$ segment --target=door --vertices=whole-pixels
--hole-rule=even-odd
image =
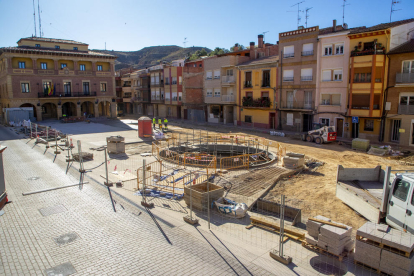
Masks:
[[[337,118],[336,125],[337,138],[338,137],[343,137],[343,126],[344,120],[339,118]]]
[[[305,91],[304,94],[304,108],[307,109],[312,109],[312,91]]]
[[[188,109],[184,109],[184,119],[187,120],[188,118]]]
[[[405,223],[405,228],[409,233],[414,234],[414,187],[413,187],[411,193],[411,197],[410,195],[409,201],[407,205]]]
[[[359,123],[352,123],[352,138],[358,138],[359,134]]]
[[[64,95],[70,97],[71,95],[71,83],[69,82],[64,82]]]
[[[386,219],[387,223],[394,227],[403,228],[405,220],[407,209],[407,204],[409,196],[411,189],[411,183],[401,178],[396,178],[393,185],[391,190],[392,192],[388,202],[389,202],[387,210],[387,214]]]
[[[275,126],[276,121],[275,120],[276,116],[275,115],[277,114],[273,113],[269,113],[269,128],[271,129],[275,129],[276,125]]]
[[[399,130],[401,126],[401,120],[392,120],[392,124],[391,139],[392,142],[399,142],[400,138],[400,135]]]
[[[288,91],[287,94],[287,108],[293,108],[293,91]]]
[[[89,87],[89,82],[83,82],[83,91],[84,95],[88,95],[90,94]]]
[[[313,115],[309,114],[303,114],[303,132],[307,132],[311,130],[312,130]]]
[[[180,119],[181,119],[181,106],[177,106],[177,118]]]

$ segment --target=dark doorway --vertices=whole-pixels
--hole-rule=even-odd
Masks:
[[[177,118],[180,119],[181,119],[181,106],[177,106]]]
[[[184,109],[184,119],[187,120],[188,118],[188,109]]]
[[[269,113],[269,128],[271,129],[275,129],[276,127],[276,114],[274,113]]]
[[[343,137],[343,125],[344,121],[343,119],[337,118],[336,124],[337,128],[336,130],[337,134],[337,137]]]
[[[359,134],[359,123],[352,123],[352,138],[358,138]]]
[[[303,114],[303,132],[307,132],[311,130],[312,130],[313,115],[309,114]]]

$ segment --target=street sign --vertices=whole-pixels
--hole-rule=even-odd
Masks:
[[[359,117],[355,116],[353,116],[352,119],[352,123],[359,123]]]

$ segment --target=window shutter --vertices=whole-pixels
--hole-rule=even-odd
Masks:
[[[305,69],[301,69],[301,76],[303,77],[307,76],[305,77],[311,77],[312,75],[312,68],[307,68]]]
[[[285,124],[293,126],[293,113],[287,113],[287,123]]]
[[[333,94],[332,97],[332,105],[340,105],[340,103],[341,95],[339,94]]]
[[[285,46],[284,48],[284,52],[283,54],[285,55],[290,54],[294,54],[294,47],[293,45],[291,46]]]
[[[283,73],[283,77],[286,78],[293,78],[294,76],[294,71],[292,70],[284,70]]]
[[[331,81],[331,70],[324,70],[322,73],[322,81]]]
[[[313,43],[306,43],[308,44],[303,44],[303,52],[306,52],[313,51]]]

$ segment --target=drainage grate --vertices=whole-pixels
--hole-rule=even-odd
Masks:
[[[59,213],[67,211],[67,209],[62,205],[57,205],[49,207],[39,209],[40,213],[44,216],[48,216],[50,215]]]
[[[56,266],[48,269],[47,269],[44,271],[47,276],[54,276],[58,275],[61,276],[65,276],[70,275],[76,273],[76,271],[72,264],[69,262]]]
[[[60,245],[64,245],[70,243],[74,241],[78,238],[78,235],[74,232],[70,233],[68,233],[60,236],[56,238],[54,238],[56,244]]]

